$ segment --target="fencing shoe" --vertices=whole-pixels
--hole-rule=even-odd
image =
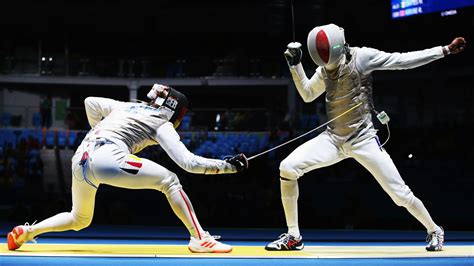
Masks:
[[[188,247],[188,248],[191,252],[198,253],[227,253],[232,251],[232,246],[225,244],[222,243],[216,240],[220,238],[219,236],[211,236],[208,232],[204,232],[204,233],[201,238],[202,239],[196,239],[198,238],[191,237]]]
[[[280,235],[278,239],[266,245],[265,249],[269,251],[274,251],[293,250],[301,250],[304,248],[304,244],[301,235],[297,238],[287,233],[283,233],[285,234]]]
[[[19,248],[26,242],[30,241],[37,242],[29,234],[33,231],[32,230],[31,226],[27,223],[25,223],[25,225],[16,226],[12,231],[8,233],[7,237],[8,247],[9,250],[15,250]]]
[[[438,231],[435,231],[433,232],[428,235],[426,240],[428,243],[426,247],[426,250],[429,251],[441,251],[443,247],[444,243],[444,231],[442,227],[439,228],[442,230]]]

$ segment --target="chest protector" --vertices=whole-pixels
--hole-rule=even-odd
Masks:
[[[328,71],[323,67],[322,72],[326,88],[326,110],[328,120],[335,118],[357,104],[362,103],[359,107],[332,122],[328,126],[328,130],[332,138],[338,142],[344,142],[356,136],[364,129],[368,127],[373,128],[371,112],[373,104],[372,95],[372,79],[371,74],[365,75],[360,74],[355,65],[355,61],[357,50],[354,48],[350,48],[351,60],[339,66],[339,68],[333,71]]]

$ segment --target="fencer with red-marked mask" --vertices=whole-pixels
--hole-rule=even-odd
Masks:
[[[344,58],[345,52],[345,43],[344,29],[334,24],[327,24],[329,25],[320,26],[316,27],[308,33],[307,43],[309,54],[312,59],[317,65],[325,67],[330,70],[337,68],[338,65],[346,59]]]
[[[300,250],[304,247],[298,225],[298,202],[299,193],[298,180],[307,172],[332,165],[348,158],[353,158],[369,171],[384,190],[398,206],[403,206],[425,227],[428,234],[427,251],[442,251],[444,240],[444,230],[434,222],[424,205],[404,182],[392,160],[379,141],[372,120],[372,112],[376,113],[373,102],[372,75],[373,71],[411,69],[428,64],[451,54],[456,54],[465,50],[466,40],[461,37],[456,38],[449,44],[411,52],[386,52],[367,47],[349,47],[345,40],[343,29],[333,24],[316,27],[308,33],[307,43],[309,55],[318,66],[311,77],[307,76],[301,61],[303,53],[299,42],[290,42],[284,52],[295,86],[303,101],[308,104],[324,94],[327,120],[331,121],[324,132],[299,146],[280,163],[280,177],[281,197],[289,233],[282,234],[280,238],[266,245],[266,250]]]

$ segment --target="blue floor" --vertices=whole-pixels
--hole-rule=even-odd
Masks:
[[[0,257],[0,265],[66,265],[70,266],[77,265],[100,265],[104,266],[131,265],[168,265],[172,266],[189,265],[218,265],[222,266],[227,265],[251,265],[326,265],[358,265],[356,266],[405,265],[442,266],[474,265],[474,258],[427,258],[405,259],[283,259],[210,259],[193,259],[171,258],[79,258],[57,257]]]

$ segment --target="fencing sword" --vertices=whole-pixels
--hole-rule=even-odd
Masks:
[[[291,0],[291,10],[292,26],[292,32],[293,42],[296,42],[295,33],[295,21],[294,10],[294,6],[293,1],[295,0]]]
[[[325,126],[343,116],[352,111],[363,104],[361,102],[356,105],[350,108],[344,112],[330,120],[311,130],[283,143],[276,146],[267,150],[252,156],[246,159],[249,161],[267,153],[274,150],[286,145],[307,135]]]

